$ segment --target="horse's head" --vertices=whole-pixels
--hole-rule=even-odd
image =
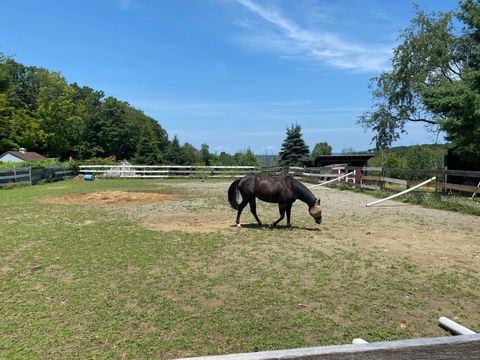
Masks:
[[[316,223],[319,224],[321,224],[322,220],[322,214],[320,202],[320,199],[317,199],[315,203],[309,210],[310,215],[314,218]]]

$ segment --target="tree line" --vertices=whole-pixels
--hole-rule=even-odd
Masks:
[[[200,150],[188,143],[181,145],[177,135],[170,140],[167,133],[156,120],[148,116],[128,103],[109,96],[105,96],[104,92],[74,83],[70,84],[60,73],[33,66],[26,66],[0,53],[0,154],[23,147],[51,158],[82,160],[96,158],[127,159],[134,163],[143,164],[176,164],[180,165],[193,164],[220,165],[257,165],[257,160],[250,149],[231,155],[226,153],[214,154],[210,152],[208,144],[202,144]]]

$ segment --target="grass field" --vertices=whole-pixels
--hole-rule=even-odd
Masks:
[[[247,208],[242,218],[243,228],[232,227],[236,213],[227,206],[226,193],[229,181],[122,180],[100,180],[89,182],[71,180],[55,183],[0,191],[0,358],[165,358],[348,343],[356,336],[371,341],[446,335],[435,323],[440,315],[447,316],[480,331],[480,218],[389,202],[383,207],[366,210],[364,204],[373,198],[366,195],[332,189],[318,189],[324,209],[324,223],[318,227],[309,216],[303,203],[295,203],[292,216],[293,230],[282,227],[273,230],[257,227]],[[258,202],[259,217],[270,224],[278,216],[275,206]],[[107,200],[106,191],[128,192],[132,197],[116,202]],[[148,201],[141,193],[169,194],[164,200]]]

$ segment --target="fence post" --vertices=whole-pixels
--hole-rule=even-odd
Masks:
[[[360,179],[359,184],[360,189],[364,188],[363,187],[363,176],[367,176],[366,166],[364,165],[360,175]]]
[[[379,181],[380,189],[381,190],[383,191],[385,188],[385,182],[381,180]],[[384,167],[380,168],[382,169],[380,173],[380,177],[383,178],[385,177],[385,169]]]
[[[448,183],[448,175],[444,174],[443,176],[444,182],[444,184]],[[448,192],[446,188],[444,188],[446,187],[442,188],[442,194],[447,194],[447,192]],[[445,165],[444,169],[446,170],[448,169]]]
[[[13,166],[14,172],[14,183],[17,183],[17,177],[16,170],[16,166],[15,165]]]
[[[29,182],[31,186],[32,184],[32,168],[30,165],[29,170]]]

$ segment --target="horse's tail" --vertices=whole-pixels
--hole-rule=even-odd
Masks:
[[[237,202],[238,186],[240,179],[237,179],[231,184],[228,190],[228,199],[230,204],[233,209],[238,210],[239,205],[238,204]]]

